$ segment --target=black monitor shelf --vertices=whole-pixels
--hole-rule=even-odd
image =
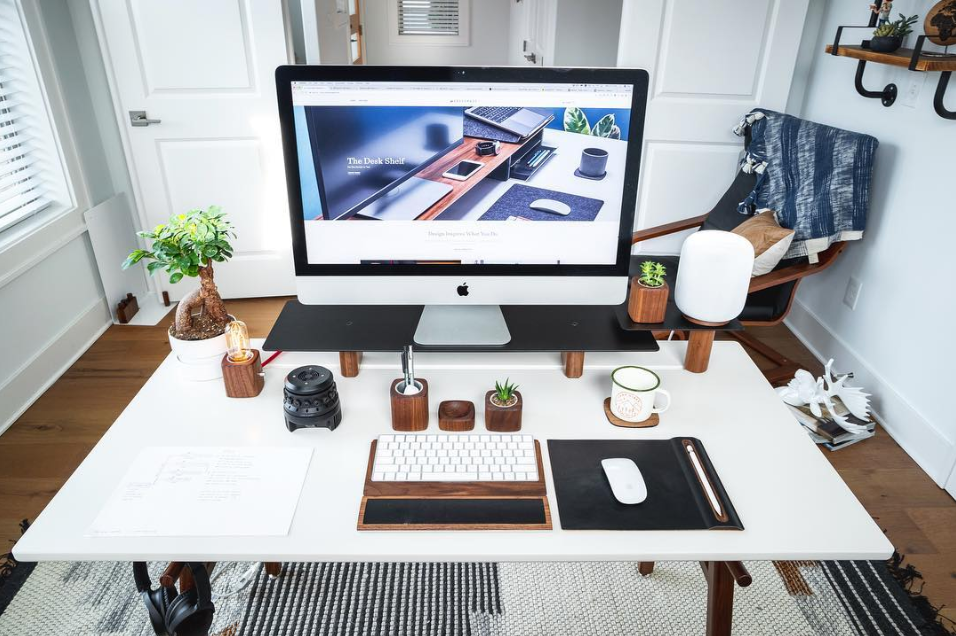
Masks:
[[[690,334],[684,366],[687,371],[706,372],[715,330],[741,330],[738,320],[718,327],[700,325],[687,321],[670,302],[664,323],[640,325],[629,321],[624,306],[563,305],[557,306],[501,306],[512,338],[508,344],[499,346],[415,346],[418,352],[562,352],[565,373],[570,379],[583,375],[584,352],[654,352],[659,350],[653,331],[688,330]],[[353,305],[304,305],[294,299],[285,305],[264,344],[264,349],[271,351],[305,351],[340,352],[341,375],[348,377],[358,375],[361,352],[396,352],[412,342],[423,309],[422,305],[383,306]]]
[[[419,305],[383,306],[349,305],[304,305],[297,301],[289,301],[284,307],[264,345],[265,350],[397,352],[411,343],[424,306]],[[616,306],[573,305],[569,306],[528,306],[501,306],[512,337],[511,343],[499,346],[476,346],[460,347],[415,345],[416,351],[427,352],[467,351],[471,352],[604,351],[658,351],[659,347],[650,331],[621,329]]]

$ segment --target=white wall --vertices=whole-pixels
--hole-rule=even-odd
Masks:
[[[822,49],[838,25],[866,24],[866,3],[831,1],[826,8],[802,109],[803,118],[873,135],[879,139],[871,208],[863,241],[853,242],[830,270],[803,281],[788,324],[821,358],[835,357],[838,370],[855,372],[858,383],[874,393],[874,405],[887,429],[936,482],[943,486],[956,460],[956,418],[951,395],[956,344],[950,332],[956,311],[956,291],[952,242],[956,239],[956,213],[952,193],[956,123],[937,117],[931,105],[939,73],[922,74],[868,64],[863,85],[876,91],[892,80],[903,94],[911,80],[926,81],[914,106],[908,108],[901,99],[887,109],[878,100],[860,97],[854,90],[855,61],[825,55]],[[935,0],[895,0],[893,12],[924,15]],[[841,302],[851,275],[862,283],[862,293],[853,312]],[[949,83],[948,108],[956,110],[956,82]]]
[[[470,41],[468,46],[418,45],[393,45],[389,42],[387,2],[395,0],[367,0],[364,4],[364,28],[367,63],[377,65],[508,65],[509,27],[510,15],[509,0],[471,0],[471,18]]]
[[[0,314],[5,318],[0,334],[0,348],[4,353],[4,363],[0,368],[0,433],[8,427],[111,323],[82,215],[84,211],[118,192],[128,191],[128,175],[113,117],[106,80],[87,3],[64,0],[40,0],[30,31],[36,46],[45,60],[44,83],[61,95],[65,109],[56,112],[57,128],[65,143],[73,147],[79,163],[71,168],[71,179],[78,194],[79,207],[13,245],[5,245],[0,255]]]
[[[576,0],[559,0],[557,7],[557,24],[554,49],[554,66],[578,66],[611,67],[616,66],[623,0],[591,0],[587,2]]]

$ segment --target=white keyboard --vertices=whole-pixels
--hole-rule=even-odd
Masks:
[[[382,435],[378,437],[372,472],[372,481],[469,482],[500,481],[538,481],[538,474],[534,443],[532,435],[483,433],[437,434],[416,433]]]

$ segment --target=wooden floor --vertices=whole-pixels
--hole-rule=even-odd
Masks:
[[[6,552],[19,535],[19,521],[35,518],[170,351],[165,335],[171,316],[157,327],[111,327],[0,439],[0,553]],[[924,592],[936,606],[945,605],[944,616],[956,619],[956,501],[932,482],[887,434],[881,431],[875,438],[835,453],[823,451],[897,548],[925,575]],[[284,302],[281,298],[229,302],[230,311],[244,319],[253,336],[266,336]],[[819,364],[784,326],[754,331],[763,340],[817,374],[821,371]]]

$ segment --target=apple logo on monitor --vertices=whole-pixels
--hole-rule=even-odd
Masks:
[[[469,292],[467,283],[462,283],[464,284],[459,285],[456,290],[458,295],[463,297],[468,296]]]

